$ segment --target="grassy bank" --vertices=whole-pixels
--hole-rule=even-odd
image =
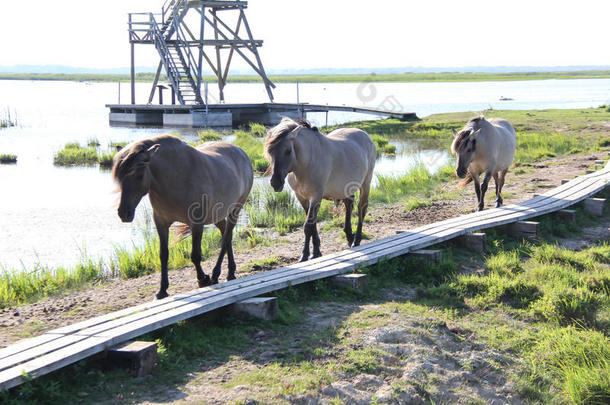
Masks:
[[[131,246],[116,247],[113,255],[105,260],[99,259],[95,260],[85,256],[75,266],[54,268],[39,265],[32,269],[11,269],[0,267],[0,309],[8,307],[36,301],[43,298],[90,286],[105,281],[116,278],[126,279],[139,277],[157,272],[159,268],[159,241],[156,233],[146,231],[142,242]],[[170,270],[191,265],[191,238],[187,237],[170,243],[170,253],[168,263]],[[266,243],[266,238],[248,230],[237,230],[234,236],[234,242],[237,249],[252,248],[259,244]],[[211,228],[204,233],[202,241],[202,256],[204,260],[217,252],[220,247],[221,236],[219,230]]]
[[[175,393],[187,401],[198,395],[198,388],[221,376],[223,381],[205,399],[229,398],[236,403],[252,402],[273,403],[323,397],[332,403],[334,393],[350,391],[329,390],[329,385],[347,381],[363,392],[366,381],[390,381],[390,399],[410,393],[429,403],[443,403],[450,394],[466,403],[484,403],[485,384],[466,391],[480,380],[488,385],[502,380],[502,395],[511,395],[508,402],[602,404],[610,401],[610,344],[610,246],[605,242],[574,252],[554,243],[560,236],[579,237],[580,229],[574,225],[560,228],[552,217],[542,217],[541,241],[525,242],[494,231],[488,232],[488,254],[482,258],[448,243],[438,246],[445,256],[441,263],[424,262],[404,256],[360,270],[369,276],[369,291],[338,290],[321,280],[273,293],[279,300],[280,315],[271,323],[238,316],[198,319],[171,326],[145,336],[144,340],[155,339],[160,348],[158,366],[149,378],[134,380],[126,369],[106,369],[97,362],[82,362],[34,381],[0,397],[5,402],[26,403],[44,398],[57,402],[76,397],[89,404],[111,399],[120,403],[176,400]],[[598,220],[579,210],[578,223],[590,224]],[[381,344],[372,338],[387,333]],[[241,392],[235,399],[228,395]]]
[[[87,145],[83,146],[78,143],[74,142],[66,144],[63,149],[57,152],[54,157],[54,164],[58,166],[89,166],[98,164],[103,168],[111,168],[113,159],[116,152],[116,146],[120,143],[111,143],[107,149],[102,149],[98,139],[93,139],[88,141]],[[124,146],[124,142],[119,144]]]
[[[17,162],[17,156],[13,154],[0,154],[0,164],[13,164]]]
[[[483,73],[413,73],[407,72],[400,74],[335,74],[321,75],[317,74],[287,75],[269,75],[272,81],[278,83],[350,83],[373,82],[461,82],[484,81],[514,81],[560,79],[583,79],[610,78],[610,71],[602,70],[584,70],[582,71],[546,72]],[[0,80],[51,80],[101,82],[130,82],[130,76],[126,74],[66,74],[0,73]],[[234,75],[228,77],[228,83],[244,83],[261,82],[260,76],[252,75]],[[154,78],[154,73],[137,73],[136,82],[152,82]],[[203,80],[209,82],[216,82],[217,78],[213,76],[204,76]],[[160,80],[167,81],[167,77],[163,75]]]

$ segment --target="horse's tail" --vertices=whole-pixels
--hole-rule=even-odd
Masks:
[[[464,187],[473,181],[473,178],[469,171],[466,176],[463,180],[459,182],[459,187],[462,188]]]
[[[173,228],[177,237],[175,242],[172,244],[174,245],[191,235],[191,229],[189,225],[183,224],[177,224],[179,225],[175,225],[171,228]]]

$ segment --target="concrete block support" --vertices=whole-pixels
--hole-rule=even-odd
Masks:
[[[131,369],[137,377],[145,376],[151,373],[157,362],[157,342],[131,341],[113,348],[108,351],[107,361],[114,366],[127,367]]]
[[[437,249],[420,249],[422,250],[417,250],[409,253],[409,257],[420,259],[420,260],[438,264],[442,261],[442,251]]]
[[[487,251],[486,246],[486,234],[481,232],[472,232],[474,233],[469,233],[456,238],[456,242],[463,247],[478,253],[484,254]]]
[[[604,208],[607,199],[601,198],[586,198],[583,203],[585,210],[594,215],[599,216],[603,216]]]
[[[577,210],[565,209],[564,210],[560,210],[555,213],[555,216],[561,220],[570,223],[576,223],[576,216]]]
[[[345,274],[332,277],[329,279],[331,284],[334,286],[342,288],[351,288],[356,290],[363,291],[367,290],[368,286],[368,276],[365,274]]]
[[[275,319],[278,314],[278,306],[277,297],[253,297],[233,304],[231,308],[232,312],[237,313],[246,313],[253,317],[269,321]]]
[[[515,237],[531,238],[535,238],[538,236],[538,232],[539,222],[531,221],[519,221],[512,223],[505,226],[505,231],[511,235]]]

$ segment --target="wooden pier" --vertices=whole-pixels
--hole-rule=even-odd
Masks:
[[[610,161],[603,169],[577,178],[532,199],[516,204],[469,214],[408,230],[399,234],[309,261],[287,266],[245,277],[119,311],[51,331],[37,337],[21,341],[0,351],[0,390],[14,387],[24,382],[24,373],[35,378],[106,350],[141,335],[249,298],[295,285],[350,272],[362,267],[433,245],[475,231],[504,225],[557,211],[587,199],[610,185]]]
[[[275,125],[285,116],[293,118],[303,118],[308,113],[321,112],[325,113],[334,112],[348,112],[374,115],[380,117],[391,117],[406,121],[414,121],[419,119],[414,112],[391,111],[373,108],[349,106],[334,106],[304,103],[259,103],[255,104],[222,104],[190,105],[108,104],[110,125],[146,125],[176,127],[237,127],[254,121],[268,126]]]

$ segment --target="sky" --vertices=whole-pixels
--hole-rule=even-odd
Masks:
[[[287,0],[251,0],[246,14],[255,37],[265,41],[261,54],[266,69],[360,68],[495,66],[539,66],[610,65],[610,53],[608,49],[608,18],[610,11],[610,0],[582,0],[578,1],[550,0],[462,0],[458,1],[322,0],[297,1]],[[163,0],[107,0],[103,2],[84,2],[80,0],[46,0],[14,1],[3,0],[0,4],[0,13],[3,17],[0,26],[0,65],[62,65],[91,68],[117,68],[129,66],[129,47],[126,30],[127,12],[159,12]],[[152,46],[136,46],[136,66],[156,66],[158,58]],[[238,61],[234,66],[239,69],[246,66]]]

